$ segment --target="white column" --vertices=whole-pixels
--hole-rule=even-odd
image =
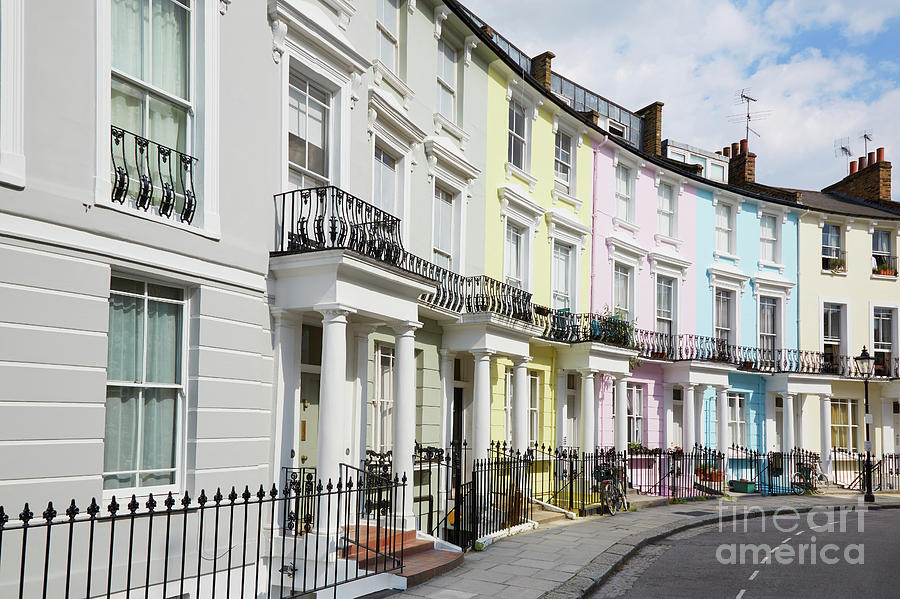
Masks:
[[[805,414],[807,407],[807,394],[799,394],[797,397],[796,416],[795,423],[795,442],[799,448],[806,449],[805,420]]]
[[[781,450],[784,452],[790,452],[794,447],[795,440],[794,437],[794,396],[791,394],[783,394],[783,442]]]
[[[556,430],[555,445],[558,447],[563,445],[563,440],[565,436],[567,418],[572,406],[568,406],[567,373],[563,370],[558,370],[556,382]],[[575,445],[574,440],[569,439],[568,444]]]
[[[440,371],[442,394],[441,427],[441,432],[442,446],[449,449],[452,439],[453,413],[454,387],[454,376],[455,352],[443,349],[440,349]]]
[[[596,435],[596,426],[594,405],[596,401],[594,372],[590,370],[581,370],[581,390],[582,392],[579,421],[580,419],[581,439],[579,440],[582,452],[593,453],[597,444]]]
[[[820,396],[821,424],[821,460],[823,467],[827,474],[831,475],[831,460],[832,456],[831,437],[831,398],[827,395]]]
[[[704,385],[697,385],[695,389],[694,408],[694,423],[695,439],[700,443],[705,445],[705,436],[704,434],[705,430],[703,416],[703,410],[705,402],[705,392],[708,386]]]
[[[490,351],[472,351],[475,361],[475,368],[473,386],[473,406],[474,410],[472,454],[474,459],[483,459],[487,457],[491,439],[491,357],[494,353]]]
[[[893,407],[894,398],[882,397],[882,424],[881,428],[882,436],[882,455],[895,453],[894,431],[893,420],[894,422]]]
[[[530,403],[530,396],[527,372],[527,365],[530,360],[530,356],[520,356],[513,359],[514,366],[513,371],[512,426],[512,449],[522,452],[528,450],[529,438],[529,424],[528,420]]]
[[[323,316],[322,343],[322,361],[320,386],[319,417],[317,433],[318,451],[317,476],[325,485],[330,480],[335,483],[339,477],[339,467],[348,457],[346,444],[348,419],[350,415],[347,404],[347,335],[347,317],[352,311],[340,306],[316,308]]]
[[[674,433],[674,396],[673,392],[674,386],[672,383],[663,383],[664,395],[664,431],[665,435],[660,448],[665,449],[671,447],[674,443],[673,435]]]
[[[616,451],[624,451],[627,447],[627,433],[628,425],[627,402],[627,381],[626,377],[622,376],[616,379],[616,384],[615,399],[616,415],[614,425],[615,436],[614,434]]]
[[[301,322],[283,309],[273,308],[272,312],[274,323],[274,348],[275,382],[274,394],[275,408],[272,415],[273,420],[272,471],[272,479],[281,489],[285,480],[282,474],[282,468],[295,466],[292,454],[298,440],[295,427],[297,416],[296,408],[299,398],[299,386],[300,380],[299,369],[300,359],[297,342],[300,336]]]
[[[684,452],[691,452],[696,442],[695,425],[695,385],[687,384],[683,386],[683,415],[682,417]]]
[[[728,421],[728,412],[727,387],[721,386],[715,387],[716,393],[717,449],[721,453],[726,453],[730,444]]]
[[[359,468],[364,460],[367,446],[368,415],[369,409],[368,376],[369,356],[368,352],[369,336],[375,330],[375,326],[365,325],[358,325],[353,328],[356,342],[356,371],[355,380],[357,396],[354,410],[353,429],[355,433],[354,446],[351,453],[351,464]]]
[[[412,486],[416,417],[416,394],[415,331],[422,326],[419,322],[404,322],[394,326],[395,334],[395,355],[393,389],[394,403],[393,407],[392,430],[393,447],[392,462],[393,473],[396,478],[407,478],[406,494],[402,494],[405,499],[400,514],[404,519],[414,518],[413,505],[414,492]]]

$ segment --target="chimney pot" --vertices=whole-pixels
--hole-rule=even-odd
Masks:
[[[745,155],[748,151],[748,140],[743,138],[740,142],[740,153]]]
[[[876,151],[868,152],[867,163],[870,167],[872,165],[877,161],[875,159],[876,155]]]
[[[729,146],[725,146],[722,151],[725,157],[730,157],[730,148]]]
[[[876,162],[882,162],[885,160],[884,153],[884,147],[881,147],[876,150]]]
[[[854,160],[850,162],[849,169],[849,174],[853,174],[857,172],[857,162],[858,161]]]
[[[731,144],[731,153],[733,157],[737,157],[739,154],[739,142],[735,142]]]
[[[861,171],[866,168],[867,164],[866,163],[866,156],[862,156],[858,158],[858,170]]]

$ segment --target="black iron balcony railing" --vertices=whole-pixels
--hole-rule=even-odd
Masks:
[[[878,254],[872,253],[872,275],[897,278],[898,274],[897,256],[882,254]]]
[[[135,207],[146,212],[153,208],[161,217],[172,218],[177,213],[181,222],[191,224],[198,206],[194,183],[194,172],[198,159],[182,152],[157,143],[118,127],[111,126],[111,154],[112,182],[111,201],[123,204],[128,200],[133,202]]]
[[[550,317],[550,328],[548,338],[553,340],[571,343],[588,342],[593,342],[622,347],[634,347],[636,339],[633,323],[616,315],[609,315],[589,313],[571,313],[567,310],[552,310]]]
[[[276,252],[306,252],[330,249],[348,249],[389,264],[402,266],[405,254],[400,235],[400,219],[336,187],[324,187],[293,190],[275,196],[277,215]]]

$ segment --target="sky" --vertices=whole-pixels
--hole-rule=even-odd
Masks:
[[[751,134],[749,144],[756,157],[757,182],[804,189],[821,189],[847,175],[847,158],[835,156],[835,139],[848,138],[853,160],[864,154],[863,131],[870,130],[873,138],[868,151],[884,146],[887,160],[900,164],[900,0],[872,0],[852,3],[835,0],[699,1],[631,0],[625,3],[584,0],[463,0],[464,4],[531,57],[547,50],[554,52],[553,70],[634,111],[656,100],[663,101],[663,137],[714,151],[744,137],[744,122],[731,123],[729,117],[744,113],[745,107],[736,103],[736,94],[747,87],[756,101],[751,108],[768,116],[750,124],[760,135]],[[900,202],[900,174],[894,175],[893,199]]]

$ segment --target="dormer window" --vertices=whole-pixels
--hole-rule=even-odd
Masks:
[[[610,134],[621,138],[626,138],[626,127],[620,123],[610,120],[608,125],[608,129]]]

